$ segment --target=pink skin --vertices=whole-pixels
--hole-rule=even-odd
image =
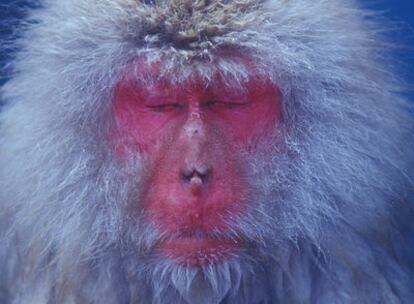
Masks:
[[[154,77],[160,74],[160,63],[149,64],[144,60],[136,60],[129,65],[117,85],[114,100],[114,110],[117,126],[118,142],[122,143],[118,150],[122,151],[126,145],[134,147],[138,153],[145,153],[151,160],[144,199],[144,206],[150,221],[154,222],[163,232],[175,236],[158,244],[157,250],[166,256],[179,260],[188,265],[199,266],[222,259],[230,252],[242,246],[240,241],[235,239],[215,238],[206,236],[218,231],[225,232],[227,228],[222,216],[242,214],[248,209],[246,183],[243,179],[243,160],[240,154],[240,147],[254,152],[256,139],[268,134],[281,119],[280,95],[278,89],[266,79],[256,74],[252,64],[245,60],[252,72],[252,77],[243,85],[247,90],[241,93],[239,89],[226,86],[218,73],[209,84],[205,85],[200,77],[195,76],[186,82],[179,85],[171,83],[166,77],[149,85],[130,80],[137,71],[144,76]]]

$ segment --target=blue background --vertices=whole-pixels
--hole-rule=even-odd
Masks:
[[[392,22],[393,27],[398,29],[392,33],[392,38],[397,45],[401,45],[402,47],[396,54],[397,59],[401,64],[401,74],[407,82],[407,94],[414,103],[414,0],[363,0],[362,3],[366,3],[367,7],[372,8],[378,11],[382,12],[382,14]]]
[[[398,30],[393,32],[391,37],[397,44],[402,46],[396,54],[396,59],[402,63],[401,68],[401,72],[408,85],[408,93],[411,99],[414,100],[414,0],[360,0],[363,5],[381,12],[387,18],[391,21],[392,28],[397,26]],[[13,29],[19,26],[19,20],[25,15],[21,8],[26,7],[35,7],[37,1],[31,0],[0,0],[0,43],[2,43],[4,37],[8,37],[13,33]],[[10,57],[14,50],[4,50],[4,42],[0,56],[0,66],[4,65]],[[7,70],[3,69],[0,75],[0,85],[7,75]]]

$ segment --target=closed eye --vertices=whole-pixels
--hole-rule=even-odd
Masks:
[[[248,103],[236,102],[218,101],[214,100],[211,100],[204,102],[203,105],[208,108],[218,108],[233,109],[241,107],[246,105]]]
[[[166,104],[148,105],[146,107],[151,110],[157,112],[167,112],[177,110],[184,108],[184,105],[177,103],[166,103]]]

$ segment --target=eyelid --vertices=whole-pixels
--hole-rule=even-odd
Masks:
[[[223,106],[227,108],[233,108],[240,107],[244,106],[248,104],[248,102],[237,102],[231,101],[213,100],[208,100],[202,104],[205,105],[203,106],[210,107],[215,105],[219,106]]]
[[[161,112],[166,111],[179,110],[185,107],[183,106],[185,105],[178,103],[164,103],[162,104],[146,105],[146,107],[154,111]]]

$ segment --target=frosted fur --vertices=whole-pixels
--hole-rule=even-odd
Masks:
[[[413,219],[413,121],[408,102],[397,94],[400,84],[391,67],[379,26],[370,12],[360,9],[356,1],[336,0],[207,1],[149,0],[48,0],[31,13],[23,36],[16,42],[21,49],[13,63],[14,75],[1,89],[1,98],[6,104],[0,114],[0,199],[1,206],[0,303],[292,303],[410,303],[414,300]],[[120,72],[129,61],[139,56],[153,60],[166,57],[163,72],[175,75],[177,83],[198,73],[207,81],[216,69],[234,86],[249,76],[247,68],[236,58],[239,53],[247,54],[257,62],[259,69],[277,84],[283,94],[283,123],[273,134],[271,144],[262,144],[255,155],[246,155],[254,208],[245,218],[226,218],[237,229],[216,234],[237,234],[256,245],[226,261],[201,269],[178,266],[176,262],[147,255],[158,239],[169,238],[143,220],[139,207],[140,182],[148,162],[134,155],[126,165],[111,155],[110,132],[113,122],[111,114],[112,90]]]

